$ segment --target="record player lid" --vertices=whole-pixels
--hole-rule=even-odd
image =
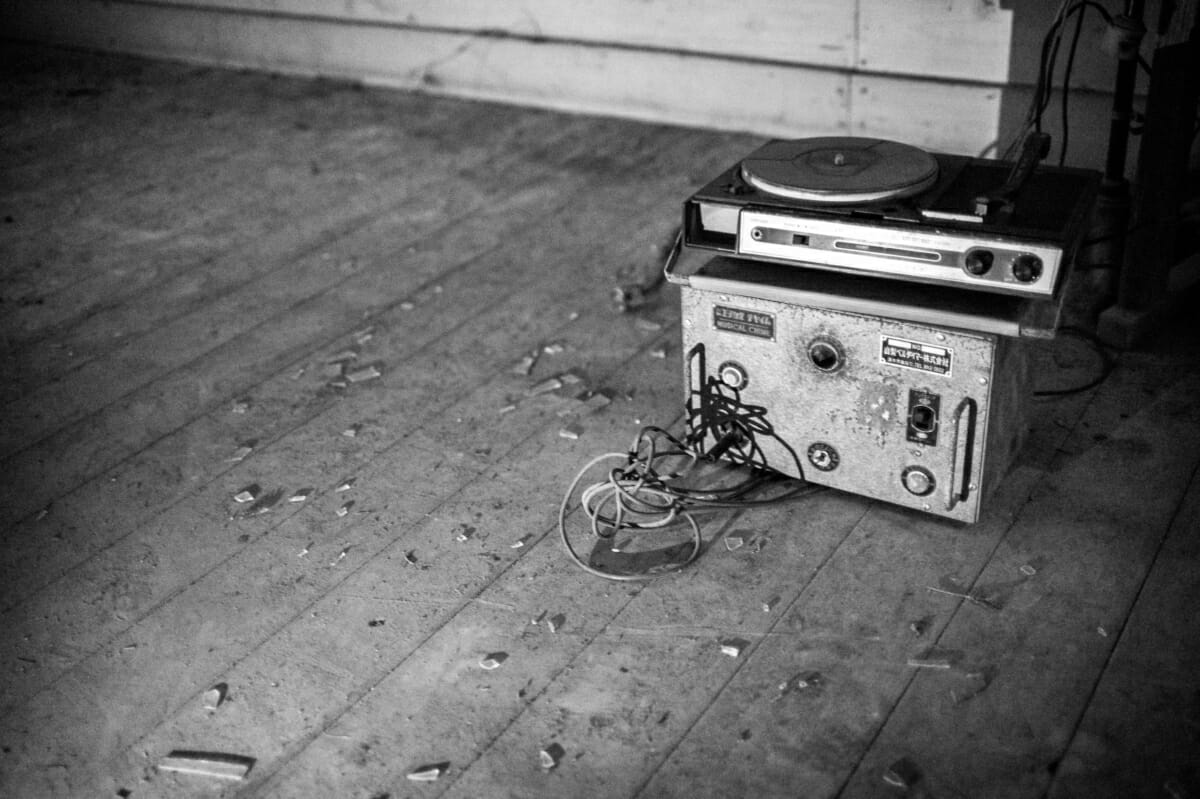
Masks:
[[[923,191],[934,183],[938,176],[938,163],[932,155],[916,147],[887,140],[857,137],[818,137],[771,142],[742,161],[741,174],[746,182],[762,192],[805,202],[831,204],[873,202],[910,196]]]

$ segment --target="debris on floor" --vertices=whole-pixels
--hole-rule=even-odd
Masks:
[[[364,382],[376,379],[382,377],[382,371],[377,364],[370,364],[359,369],[348,371],[344,374],[345,380],[352,384]]]
[[[1037,568],[1030,564],[1024,564],[1018,569],[1022,574],[1026,576],[1033,576],[1037,574]]]
[[[587,411],[594,413],[608,406],[612,401],[611,397],[606,390],[602,389],[590,394],[584,401],[584,406]]]
[[[970,592],[965,590],[960,581],[949,575],[940,581],[940,587],[926,586],[927,591],[939,593],[963,599],[982,607],[992,610],[1001,610],[1001,605],[992,598],[985,596],[978,592]]]
[[[345,558],[348,554],[350,547],[345,547],[347,548],[342,549],[336,557],[330,564],[332,566],[336,565]]]
[[[894,762],[883,772],[882,777],[884,782],[895,787],[908,790],[916,786],[922,780],[922,775],[915,763],[906,757],[902,757]]]
[[[291,503],[298,503],[306,501],[312,493],[313,489],[312,487],[305,487],[295,491],[287,500]]]
[[[203,707],[208,710],[215,710],[222,704],[226,697],[228,689],[228,685],[223,682],[214,685],[203,694]]]
[[[238,518],[244,518],[264,514],[270,512],[277,503],[282,499],[284,492],[283,488],[278,488],[265,494],[258,496],[251,506],[234,515]]]
[[[803,691],[810,691],[821,688],[824,683],[824,678],[821,672],[809,670],[795,675],[777,686],[778,693],[772,701],[777,701],[794,692]]]
[[[249,503],[254,501],[258,496],[261,491],[261,487],[255,483],[246,486],[233,495],[233,500],[238,503]]]
[[[335,493],[340,493],[349,490],[356,482],[357,478],[352,477],[344,480],[335,488]]]
[[[527,534],[522,536],[510,545],[510,548],[516,549],[524,547],[531,538],[533,534]]]
[[[356,343],[361,346],[371,340],[375,335],[376,329],[373,325],[354,332],[352,336]]]
[[[562,389],[563,383],[560,377],[554,376],[541,381],[530,387],[525,393],[529,396],[537,396],[553,392]]]
[[[915,635],[919,637],[923,636],[930,628],[932,621],[932,617],[927,616],[910,622],[909,627],[910,631]]]
[[[745,542],[743,538],[736,536],[726,536],[724,542],[727,550],[732,551],[736,550],[742,547]]]
[[[376,618],[368,620],[368,627],[374,628],[386,625],[386,620],[381,618]]]
[[[962,704],[977,696],[987,689],[996,674],[996,668],[992,666],[985,666],[980,668],[964,669],[958,684],[950,688],[950,695],[955,704]]]
[[[647,301],[647,294],[642,285],[634,283],[626,283],[613,287],[611,294],[611,299],[614,310],[624,313],[644,306]]]
[[[654,332],[660,331],[663,327],[662,323],[647,317],[639,317],[635,321],[635,327],[643,331]]]
[[[720,651],[724,654],[734,658],[739,657],[746,647],[749,645],[749,641],[738,638],[728,638],[719,641]]]
[[[254,447],[252,442],[247,442],[237,447],[227,460],[227,462],[233,463],[240,462],[246,458],[252,452]]]
[[[492,652],[481,659],[479,665],[485,670],[493,670],[497,668],[507,660],[508,656],[507,652]]]
[[[774,595],[762,603],[762,610],[767,613],[771,612],[781,600],[780,595]]]
[[[531,373],[533,368],[537,361],[541,351],[538,347],[522,356],[510,370],[511,373],[519,376],[527,376]]]
[[[444,761],[439,763],[422,765],[407,774],[406,778],[413,781],[426,782],[436,781],[441,776],[446,773],[450,766],[450,761]]]
[[[337,352],[327,357],[324,362],[328,365],[338,365],[357,360],[359,354],[356,350],[348,348]]]
[[[577,423],[572,423],[560,429],[558,433],[559,437],[570,440],[578,440],[584,432],[583,426]]]
[[[961,651],[936,647],[930,647],[916,655],[909,658],[907,664],[912,667],[922,668],[945,669],[951,668],[961,660],[963,655]]]
[[[363,425],[360,423],[354,423],[342,431],[341,435],[344,437],[352,438],[356,437],[361,432]]]
[[[337,509],[335,513],[338,518],[342,518],[346,516],[354,505],[356,503],[352,500],[346,502]]]
[[[545,770],[551,770],[557,766],[565,755],[565,750],[559,743],[555,742],[548,745],[539,752],[539,760],[541,767]]]
[[[657,359],[666,359],[668,352],[668,348],[666,344],[661,344],[653,347],[649,352],[649,357]]]
[[[243,779],[254,765],[255,759],[250,757],[227,753],[184,750],[174,750],[157,763],[158,770],[164,771],[199,775],[224,779],[239,780]]]
[[[555,341],[543,345],[541,349],[542,353],[549,355],[557,355],[563,353],[565,350],[565,343],[561,341]]]
[[[476,526],[460,523],[460,528],[455,536],[455,540],[460,543],[466,542],[472,538],[477,531]]]
[[[564,626],[566,619],[565,614],[559,613],[550,617],[547,621],[547,627],[551,633],[556,633]]]
[[[251,405],[251,401],[248,397],[245,397],[234,400],[230,411],[235,414],[243,414],[247,413]]]

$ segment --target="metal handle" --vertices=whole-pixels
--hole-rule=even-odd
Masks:
[[[953,413],[954,427],[954,446],[952,454],[951,473],[949,483],[949,495],[947,499],[946,510],[952,510],[958,503],[967,501],[971,491],[971,478],[976,429],[977,403],[968,396],[960,402]],[[959,446],[963,444],[962,470],[959,472]],[[963,419],[965,414],[967,421],[965,428],[965,446]]]
[[[682,252],[683,246],[683,232],[682,227],[678,232],[674,242],[668,254],[663,267],[663,274],[667,280],[672,283],[685,286],[690,285],[689,276],[677,274],[674,269]]]

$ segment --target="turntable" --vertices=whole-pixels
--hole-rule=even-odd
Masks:
[[[1079,242],[1100,175],[1088,170],[1037,166],[1037,156],[1028,154],[1015,164],[928,152],[912,146],[880,139],[841,137],[771,141],[714,179],[684,203],[684,245],[740,258],[1035,298],[1055,296]]]

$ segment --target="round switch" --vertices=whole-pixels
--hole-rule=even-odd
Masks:
[[[737,390],[741,390],[748,384],[749,380],[748,376],[744,368],[736,362],[732,361],[726,361],[719,366],[718,375],[721,382],[730,388]]]
[[[992,251],[984,249],[976,249],[968,252],[965,257],[964,268],[970,275],[981,276],[987,274],[993,266],[995,256]]]
[[[840,345],[832,339],[826,338],[816,338],[809,344],[808,353],[811,362],[819,370],[823,372],[834,372],[841,368],[844,360],[844,356]]]
[[[1042,260],[1035,255],[1027,253],[1017,256],[1012,263],[1012,273],[1016,280],[1023,283],[1030,283],[1034,282],[1041,276],[1043,268]]]
[[[912,494],[918,496],[925,496],[933,492],[935,485],[935,480],[931,472],[923,467],[917,466],[909,466],[901,474],[903,486]]]

